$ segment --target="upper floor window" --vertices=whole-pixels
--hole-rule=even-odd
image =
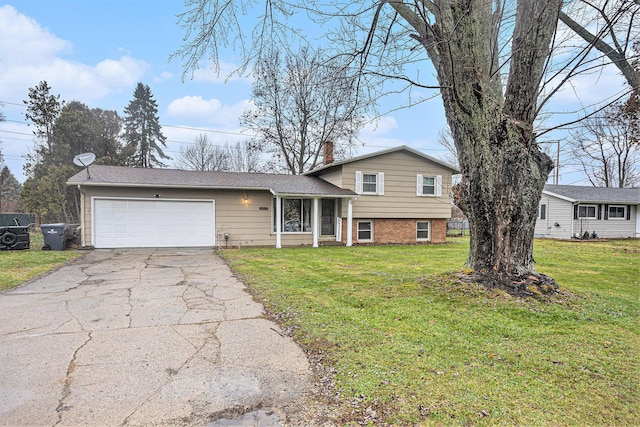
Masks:
[[[436,196],[438,197],[442,195],[442,175],[433,175],[435,176],[418,174],[416,184],[416,195],[421,196]]]
[[[436,185],[436,181],[435,177],[423,177],[422,189],[422,194],[425,195],[435,195]]]
[[[363,181],[362,188],[362,193],[370,193],[377,194],[377,174],[363,173],[362,176]]]
[[[355,183],[356,189],[356,193],[361,194],[380,195],[384,194],[384,172],[373,173],[369,172],[356,171]]]

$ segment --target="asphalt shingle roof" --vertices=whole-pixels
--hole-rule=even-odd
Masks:
[[[67,180],[67,185],[132,187],[164,187],[253,190],[270,190],[277,194],[282,194],[320,196],[339,196],[348,197],[357,195],[353,191],[341,188],[314,176],[272,174],[264,173],[207,172],[172,169],[123,167],[119,166],[91,165],[88,169],[84,169]]]
[[[545,185],[544,191],[568,198],[575,202],[605,202],[631,204],[640,204],[640,187],[628,188],[607,188],[584,186],[558,185]]]

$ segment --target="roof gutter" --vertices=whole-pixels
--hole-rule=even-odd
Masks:
[[[247,187],[225,186],[204,186],[165,184],[147,184],[125,183],[100,183],[92,182],[91,184],[87,184],[87,180],[80,183],[67,181],[66,184],[70,186],[75,185],[81,186],[80,185],[100,187],[137,188],[165,188],[186,189],[227,190],[241,190],[248,191],[246,190],[259,191],[268,191],[273,192],[271,188],[263,187]]]

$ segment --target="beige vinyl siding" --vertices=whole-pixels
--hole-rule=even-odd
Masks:
[[[324,180],[336,186],[343,188],[342,166],[337,166],[322,172],[319,176]]]
[[[272,206],[273,202],[272,195],[266,191],[204,190],[188,189],[152,188],[82,187],[82,201],[83,207],[82,228],[84,245],[92,245],[92,238],[91,197],[108,197],[154,199],[157,193],[161,199],[215,199],[216,246],[224,246],[225,242],[223,237],[224,233],[229,233],[229,246],[275,246],[276,237],[272,230]],[[310,233],[293,235],[282,234],[283,245],[289,245],[312,244],[312,237]],[[176,217],[176,230],[183,230],[188,233],[189,226]],[[247,202],[243,201],[246,194]]]
[[[384,195],[369,195],[361,194],[353,204],[353,218],[451,218],[451,201],[449,195],[452,181],[451,171],[447,168],[404,151],[399,151],[342,165],[342,187],[356,191],[355,177],[358,170],[364,173],[384,173]],[[427,176],[442,176],[442,197],[434,197],[418,196],[416,192],[416,181],[418,173]],[[341,209],[341,216],[346,217],[346,202]]]

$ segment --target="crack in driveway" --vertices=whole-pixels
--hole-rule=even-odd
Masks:
[[[52,274],[25,285],[11,294],[0,294],[0,419],[0,425],[116,425],[203,424],[225,414],[238,413],[238,408],[281,407],[303,396],[310,385],[309,365],[302,350],[273,323],[264,318],[263,307],[254,301],[220,258],[210,250],[98,250],[88,253],[82,263],[65,267]]]
[[[70,410],[72,407],[65,406],[65,402],[71,394],[71,385],[73,381],[73,374],[76,368],[76,362],[78,354],[92,339],[92,332],[87,333],[87,339],[75,350],[68,366],[64,380],[62,392],[55,411],[58,413],[58,420],[53,426],[57,425],[62,422],[63,412]]]

